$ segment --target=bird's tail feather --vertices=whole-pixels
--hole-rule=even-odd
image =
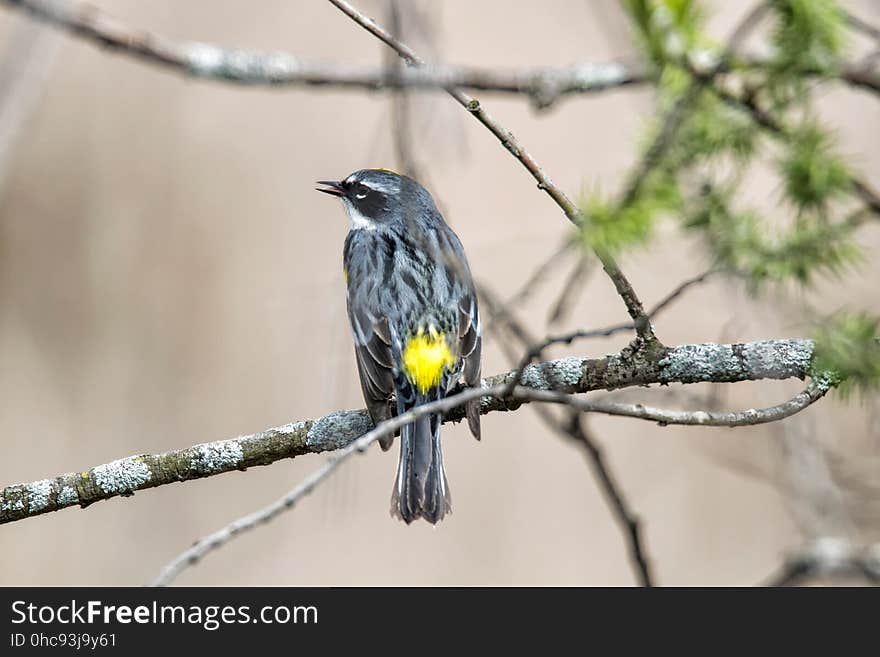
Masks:
[[[408,524],[419,517],[435,525],[451,510],[451,499],[442,460],[440,437],[440,429],[441,419],[439,415],[425,415],[402,428],[399,467],[391,503],[391,512]]]

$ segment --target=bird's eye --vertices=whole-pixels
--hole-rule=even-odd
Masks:
[[[362,184],[358,184],[356,188],[355,193],[355,197],[360,200],[364,199],[369,195],[370,189],[366,186]]]

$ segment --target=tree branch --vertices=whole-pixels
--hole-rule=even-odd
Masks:
[[[63,474],[53,478],[8,486],[0,492],[0,525],[77,505],[84,507],[101,500],[130,495],[137,491],[272,463],[281,459],[341,449],[371,430],[372,424],[365,410],[334,412],[315,420],[303,420],[234,439],[205,443],[160,454],[134,455],[82,471]],[[693,344],[661,349],[651,354],[628,349],[599,359],[565,358],[525,367],[519,378],[521,387],[508,394],[500,394],[516,376],[516,370],[485,379],[483,396],[499,390],[497,397],[483,397],[481,413],[515,410],[531,400],[522,396],[546,392],[573,394],[651,384],[721,382],[808,377],[813,350],[813,341],[792,339],[735,344]],[[447,413],[444,421],[459,421],[463,416],[463,410],[457,406]],[[665,418],[648,417],[656,421],[669,421]],[[602,411],[597,405],[590,410]]]
[[[505,71],[439,66],[405,70],[347,67],[308,61],[288,53],[235,48],[184,40],[177,41],[126,25],[94,7],[84,3],[41,0],[0,0],[3,4],[24,10],[35,18],[52,24],[94,44],[171,70],[182,75],[246,85],[291,86],[320,86],[377,90],[411,87],[443,89],[457,87],[502,93],[527,95],[537,107],[546,107],[563,95],[594,92],[648,82],[651,77],[639,64],[618,62],[583,62],[560,68],[539,68]]]
[[[629,530],[630,543],[642,584],[651,586],[651,577],[640,541],[638,525],[601,460],[601,455],[580,427],[578,412],[600,412],[653,420],[659,414],[662,424],[696,424],[714,426],[739,426],[771,422],[792,415],[820,398],[830,387],[827,381],[812,381],[806,391],[786,403],[767,409],[725,414],[698,412],[659,411],[638,405],[585,401],[569,395],[517,387],[511,394],[519,401],[546,401],[571,405],[573,422],[578,422],[577,428],[569,429],[571,435],[582,440],[590,453],[593,465],[601,474],[603,489],[610,498],[615,513]],[[217,531],[201,539],[170,562],[152,584],[156,586],[168,585],[185,569],[195,564],[211,551],[218,549],[241,533],[269,522],[282,513],[292,508],[319,484],[333,473],[340,464],[354,453],[365,451],[369,445],[380,437],[391,434],[402,426],[425,414],[452,409],[481,394],[498,397],[506,396],[508,386],[503,383],[484,390],[469,389],[441,400],[415,408],[402,415],[381,424],[339,451],[324,465],[293,490],[268,506],[236,520]]]
[[[33,17],[67,31],[97,46],[168,69],[185,76],[252,86],[349,88],[376,91],[401,88],[442,89],[454,87],[476,91],[527,96],[536,108],[546,109],[565,96],[594,93],[651,82],[655,75],[637,61],[586,61],[560,67],[537,67],[514,70],[500,70],[442,65],[429,65],[415,69],[401,70],[343,66],[312,61],[284,52],[237,48],[194,41],[176,40],[127,25],[95,7],[84,3],[54,0],[0,0],[2,4],[25,11]],[[880,93],[880,79],[868,68],[844,62],[839,73],[840,79],[854,86]],[[763,60],[749,59],[749,66],[763,66]]]
[[[740,413],[722,413],[674,411],[647,408],[639,404],[623,404],[603,401],[593,402],[558,392],[518,387],[509,393],[509,384],[501,383],[482,389],[468,389],[443,399],[416,407],[397,417],[382,423],[340,450],[324,465],[293,490],[268,506],[236,520],[217,531],[199,540],[167,565],[153,584],[159,586],[170,584],[184,569],[195,564],[211,551],[218,549],[243,532],[269,522],[283,512],[292,508],[338,468],[341,463],[356,452],[364,452],[376,439],[393,433],[402,426],[426,414],[451,410],[478,396],[485,395],[490,399],[500,400],[509,397],[518,402],[537,401],[566,404],[576,412],[596,412],[657,421],[663,424],[694,424],[706,426],[741,426],[765,423],[785,418],[805,408],[823,396],[831,386],[826,379],[813,379],[806,390],[787,402],[767,409],[745,411]],[[643,581],[650,583],[650,577],[638,537],[638,527],[631,524],[631,514],[624,508],[630,532],[635,532],[635,549]],[[621,513],[621,499],[615,487],[615,513]],[[606,476],[608,471],[599,463]],[[603,485],[607,487],[609,482],[603,479]]]
[[[830,381],[824,378],[812,379],[806,389],[784,403],[761,409],[750,409],[738,412],[680,411],[652,407],[639,403],[626,403],[590,400],[578,398],[572,395],[553,391],[533,390],[515,391],[515,396],[532,401],[563,404],[581,412],[598,413],[656,422],[662,425],[678,425],[728,427],[750,426],[778,421],[794,415],[817,401],[825,395],[831,387]]]

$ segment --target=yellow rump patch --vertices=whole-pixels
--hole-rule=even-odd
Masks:
[[[388,172],[397,175],[401,175],[400,173],[394,170],[389,168],[379,167],[375,167],[370,169],[371,170]]]
[[[427,335],[422,329],[406,343],[402,353],[404,370],[408,378],[422,394],[439,385],[444,371],[453,367],[455,359],[448,346],[444,334],[431,327]]]

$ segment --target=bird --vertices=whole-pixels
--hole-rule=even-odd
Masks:
[[[476,290],[464,250],[456,233],[447,225],[428,190],[415,180],[390,169],[372,168],[358,170],[339,181],[319,181],[317,190],[341,199],[350,223],[343,250],[343,271],[347,294],[347,306],[361,388],[370,417],[375,425],[423,404],[444,398],[460,383],[472,388],[481,386],[481,328]],[[400,428],[400,456],[391,502],[391,513],[408,524],[420,518],[434,525],[451,512],[451,497],[443,463],[440,436],[441,414],[426,414]],[[480,440],[480,408],[478,399],[467,402],[466,413],[470,433]],[[394,434],[378,439],[385,452],[394,444]]]

